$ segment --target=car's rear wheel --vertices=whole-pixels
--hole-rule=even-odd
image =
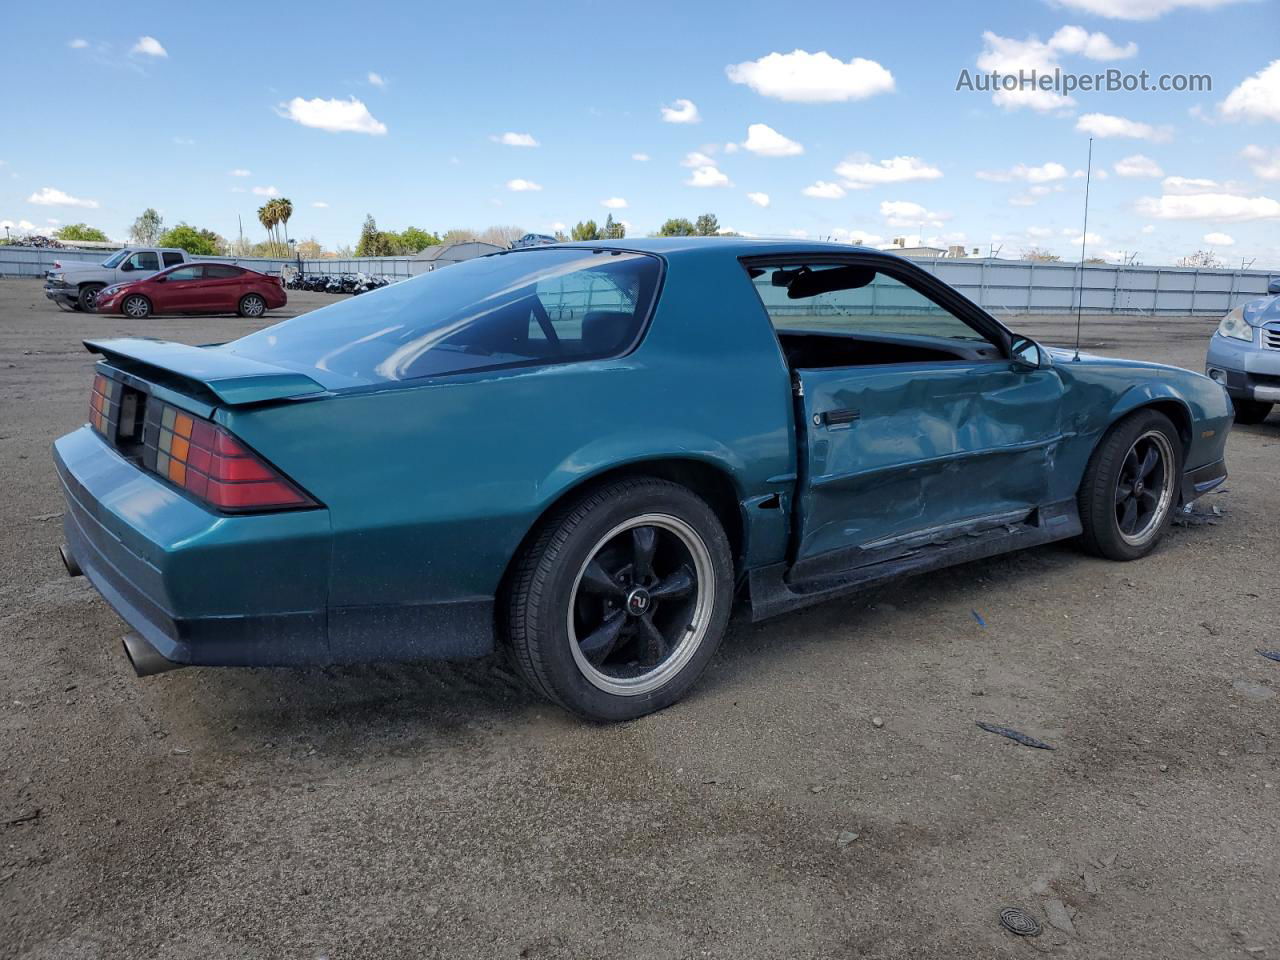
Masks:
[[[267,307],[265,300],[260,295],[254,294],[250,294],[241,298],[238,307],[238,312],[240,316],[248,318],[258,318],[265,314]]]
[[[713,656],[725,632],[732,600],[733,564],[729,543],[719,520],[707,504],[685,487],[658,479],[641,478],[614,482],[581,498],[549,520],[519,560],[510,585],[507,611],[509,636],[517,664],[536,691],[582,716],[612,721],[636,718],[678,701],[695,682]]]
[[[1235,408],[1235,421],[1242,424],[1249,425],[1261,423],[1268,417],[1273,407],[1273,403],[1244,399],[1232,400]]]
[[[123,314],[133,319],[145,319],[152,313],[152,306],[150,302],[145,296],[135,294],[127,297],[122,301],[121,308]]]
[[[104,284],[84,284],[79,289],[77,300],[77,305],[82,311],[90,312],[94,311],[96,298],[98,294],[105,286]]]
[[[1077,498],[1083,527],[1082,543],[1091,553],[1114,560],[1133,560],[1151,553],[1167,529],[1178,501],[1182,474],[1182,443],[1172,422],[1158,410],[1141,410],[1117,423],[1101,441],[1090,460]]]

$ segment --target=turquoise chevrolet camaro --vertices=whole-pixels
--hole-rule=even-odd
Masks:
[[[138,338],[87,342],[98,361],[87,425],[57,440],[53,453],[66,498],[64,559],[71,574],[84,573],[130,626],[125,649],[140,675],[184,665],[280,665],[479,656],[505,645],[535,690],[581,715],[617,721],[669,706],[691,688],[719,645],[737,595],[757,620],[905,575],[1071,537],[1100,556],[1129,561],[1153,550],[1176,508],[1221,483],[1232,407],[1221,385],[1184,369],[1049,350],[1014,332],[916,265],[885,253],[836,244],[684,238],[538,247],[489,255],[294,318],[222,345],[195,347]]]

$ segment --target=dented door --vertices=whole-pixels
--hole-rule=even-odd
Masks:
[[[886,365],[796,371],[803,394],[796,399],[804,448],[802,457],[795,573],[827,574],[965,535],[970,531],[1018,522],[1045,501],[1060,435],[1061,380],[1052,369],[1027,370],[1000,359]]]

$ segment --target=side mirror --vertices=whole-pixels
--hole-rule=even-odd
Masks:
[[[1047,352],[1031,339],[1023,336],[1014,336],[1011,346],[1011,360],[1015,365],[1028,369],[1041,369],[1051,365],[1051,361]]]
[[[166,282],[169,278],[168,274],[151,278],[152,282],[161,283]]]
[[[134,270],[134,268],[130,262],[126,261],[120,265],[119,269],[123,272],[130,272]]]
[[[1280,294],[1280,277],[1269,281],[1267,289],[1267,294]]]

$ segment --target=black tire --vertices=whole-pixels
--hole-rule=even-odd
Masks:
[[[1081,543],[1091,554],[1118,561],[1134,560],[1151,553],[1169,527],[1180,498],[1183,450],[1178,432],[1168,417],[1156,410],[1139,410],[1115,424],[1099,443],[1088,464],[1077,498],[1083,529]],[[1146,467],[1153,451],[1159,462]]]
[[[1235,422],[1246,425],[1261,424],[1269,415],[1273,407],[1272,403],[1247,399],[1232,399],[1235,410]]]
[[[267,311],[267,305],[264,298],[257,294],[248,294],[240,299],[237,310],[238,314],[242,317],[254,319],[264,316]]]
[[[152,312],[152,305],[148,298],[140,294],[131,294],[122,301],[120,307],[122,314],[131,319],[139,320],[148,318]]]
[[[730,616],[734,578],[731,548],[717,516],[704,501],[683,486],[651,477],[616,481],[586,494],[548,519],[517,562],[509,584],[506,607],[508,637],[516,663],[534,690],[578,715],[604,721],[628,720],[665,708],[683,697],[702,673],[721,642]],[[632,545],[646,544],[647,560],[642,560],[639,545],[625,570],[645,569],[655,595],[651,601],[642,581],[607,571],[606,555],[616,563]],[[601,653],[584,646],[620,620],[602,660],[594,664],[587,658]],[[693,581],[692,592],[659,598],[684,570],[683,588]],[[588,575],[588,571],[610,573],[601,579]],[[601,581],[616,593],[598,592]],[[588,622],[593,611],[598,612],[598,624]],[[579,627],[588,636],[576,641]]]
[[[76,304],[79,309],[85,312],[94,312],[95,307],[94,302],[98,293],[105,288],[105,284],[98,284],[88,283],[81,286],[78,293]]]

